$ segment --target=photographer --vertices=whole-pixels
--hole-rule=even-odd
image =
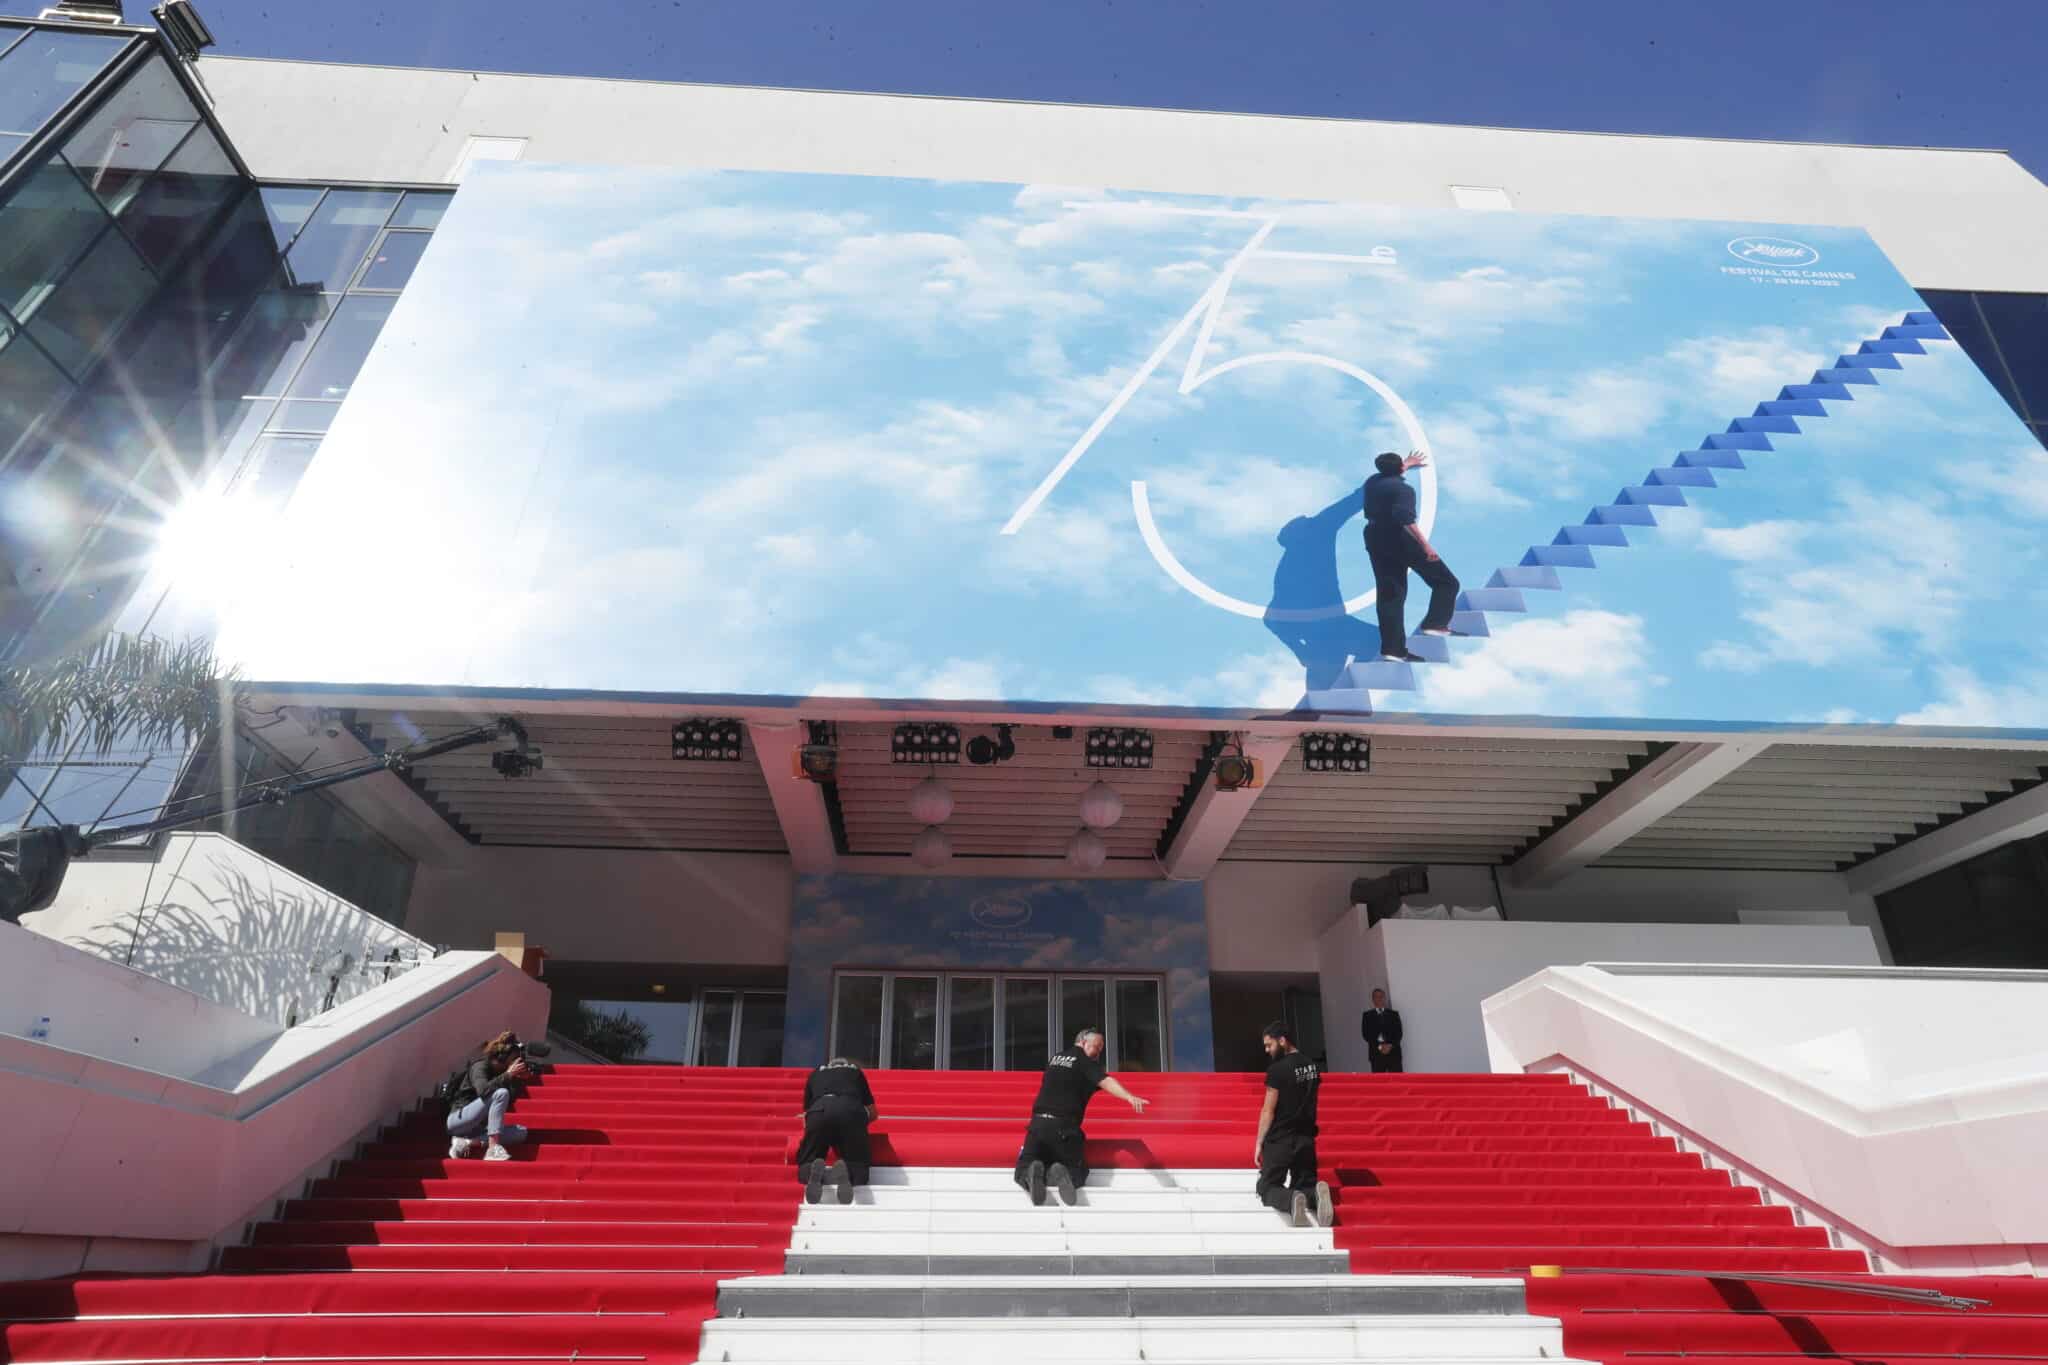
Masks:
[[[486,1143],[484,1161],[507,1161],[511,1157],[504,1144],[524,1142],[528,1133],[523,1126],[503,1122],[506,1111],[522,1085],[536,1073],[527,1059],[528,1052],[538,1055],[542,1049],[523,1044],[514,1032],[508,1031],[490,1040],[470,1059],[451,1088],[446,1126],[451,1139],[449,1157],[459,1159],[470,1154],[480,1133]]]

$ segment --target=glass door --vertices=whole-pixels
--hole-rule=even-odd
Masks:
[[[786,997],[784,992],[707,990],[700,995],[695,1053],[696,1066],[737,1067],[781,1066]]]
[[[971,977],[951,977],[947,983],[948,1000],[946,1066],[953,1070],[993,1070],[996,1063],[995,1037],[996,1033],[995,1003],[996,981],[993,976]]]
[[[882,1064],[882,1029],[884,1010],[885,978],[879,974],[842,975],[837,979],[831,1049],[833,1057],[844,1057],[865,1068],[880,1068]]]
[[[1003,1068],[1010,1070],[1043,1070],[1051,1054],[1051,980],[1044,977],[1007,977],[1001,982],[1003,1035],[1002,1044]]]
[[[1108,1009],[1108,981],[1101,978],[1062,977],[1059,982],[1059,1024],[1055,1041],[1058,1048],[1069,1047],[1080,1030],[1088,1027],[1109,1032]]]
[[[1109,1039],[1114,1070],[1130,1072],[1158,1072],[1164,1069],[1161,999],[1161,982],[1155,978],[1120,978],[1115,983],[1115,1028]]]
[[[888,1066],[895,1069],[912,1070],[933,1070],[938,1068],[939,978],[935,976],[896,976],[890,1010]]]
[[[854,971],[835,977],[829,1054],[881,1069],[926,1070],[1039,1070],[1083,1028],[1100,1029],[1106,1036],[1105,1062],[1111,1070],[1155,1072],[1166,1069],[1167,1039],[1163,1009],[1164,987],[1159,977],[1005,975],[988,972],[908,973]],[[731,1026],[707,1012],[707,1029],[724,1030]],[[748,1029],[742,1020],[736,1047],[744,1047]]]

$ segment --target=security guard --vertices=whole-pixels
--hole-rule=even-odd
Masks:
[[[854,1187],[867,1185],[870,1172],[869,1124],[876,1116],[875,1100],[863,1070],[847,1058],[834,1058],[813,1071],[804,1089],[804,1132],[795,1157],[808,1204],[819,1204],[828,1171],[827,1155],[836,1149],[841,1161],[830,1169],[840,1205],[852,1203]]]
[[[1263,1029],[1263,1045],[1271,1061],[1265,1080],[1264,1100],[1255,1143],[1255,1163],[1259,1169],[1254,1191],[1266,1205],[1290,1217],[1295,1227],[1331,1226],[1335,1217],[1329,1185],[1319,1180],[1316,1148],[1319,1071],[1313,1060],[1297,1050],[1290,1026],[1277,1020]]]
[[[1141,1115],[1149,1102],[1128,1092],[1116,1079],[1108,1076],[1100,1060],[1106,1042],[1101,1030],[1090,1028],[1078,1032],[1073,1049],[1049,1058],[1017,1162],[1014,1180],[1027,1191],[1033,1205],[1043,1205],[1048,1179],[1057,1190],[1064,1205],[1076,1204],[1077,1189],[1087,1181],[1082,1124],[1088,1102],[1098,1087],[1129,1104]]]

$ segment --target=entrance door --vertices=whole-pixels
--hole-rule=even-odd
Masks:
[[[695,1062],[699,1066],[731,1066],[756,1067],[781,1066],[786,999],[781,991],[705,990],[699,999]]]
[[[987,972],[933,973],[845,972],[834,983],[830,1052],[870,1067],[915,1070],[1038,1070],[1084,1026],[1106,1032],[1105,1062],[1110,1070],[1159,1071],[1166,1068],[1167,1039],[1161,978],[1144,976],[1012,975]]]

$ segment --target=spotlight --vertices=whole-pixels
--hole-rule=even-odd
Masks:
[[[1303,768],[1310,772],[1324,773],[1365,774],[1370,773],[1371,745],[1370,739],[1353,734],[1317,732],[1303,735]]]
[[[672,732],[672,755],[675,760],[738,762],[742,756],[742,724],[734,719],[693,718],[676,723]]]
[[[1015,756],[1016,748],[1012,732],[1013,726],[999,724],[996,728],[998,738],[992,739],[986,736],[977,736],[967,742],[966,755],[968,763],[980,766],[986,766],[1007,761]]]
[[[961,754],[961,737],[957,726],[946,723],[906,723],[896,727],[892,735],[891,758],[893,763],[914,764],[958,764]]]
[[[802,779],[819,783],[833,783],[836,779],[837,753],[835,737],[829,724],[822,722],[809,722],[810,742],[800,747],[795,754],[795,775]]]
[[[195,60],[203,49],[214,46],[215,37],[189,0],[167,0],[151,11],[164,36],[181,59],[188,62]]]
[[[1150,732],[1136,729],[1092,729],[1087,734],[1084,749],[1087,766],[1098,768],[1152,768],[1154,741]]]
[[[1257,764],[1238,750],[1221,754],[1212,765],[1215,784],[1219,791],[1229,792],[1258,785]]]

